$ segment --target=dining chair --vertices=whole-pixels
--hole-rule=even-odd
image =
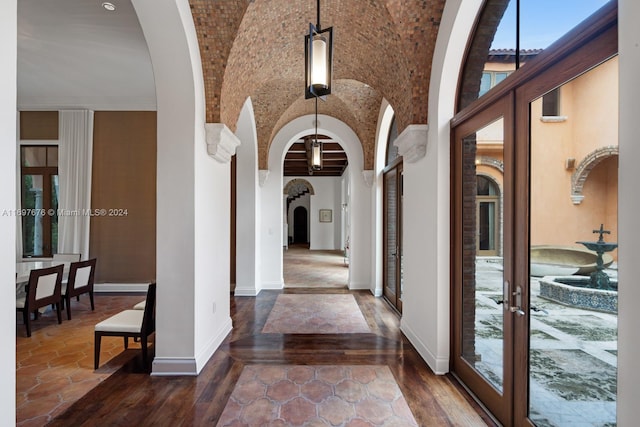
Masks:
[[[60,265],[51,267],[31,270],[29,280],[26,286],[26,295],[16,297],[16,310],[22,312],[27,334],[27,338],[31,336],[31,313],[34,312],[34,320],[38,319],[38,309],[49,305],[53,305],[57,311],[58,324],[62,323],[61,310],[62,297],[61,296],[61,280],[63,273],[63,265]]]
[[[66,304],[67,319],[71,321],[71,297],[76,296],[79,301],[80,294],[88,293],[90,298],[91,310],[94,311],[94,278],[96,263],[96,258],[93,259],[71,263],[68,278],[68,280],[62,283],[62,288],[63,306]]]
[[[94,368],[98,370],[99,364],[101,342],[102,336],[120,336],[124,337],[124,345],[125,351],[128,347],[128,338],[139,339],[141,343],[143,362],[146,368],[148,364],[148,337],[155,332],[155,316],[156,284],[153,283],[148,286],[145,308],[144,310],[136,310],[134,309],[124,310],[110,317],[95,325],[94,332]]]
[[[57,254],[53,254],[53,261],[72,262],[76,262],[80,261],[81,257],[81,253],[55,253]]]

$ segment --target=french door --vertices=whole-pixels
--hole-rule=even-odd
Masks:
[[[527,289],[514,287],[514,237],[513,226],[514,179],[513,96],[506,96],[455,129],[453,146],[454,194],[454,252],[451,257],[454,262],[454,304],[458,313],[453,342],[454,353],[453,370],[475,395],[483,396],[483,402],[500,421],[508,425],[513,417],[511,402],[513,398],[513,365],[514,353],[513,338],[514,318],[520,314],[514,293],[519,292],[521,296]],[[491,231],[494,248],[500,247],[502,251],[502,260],[482,256],[487,233],[485,226],[490,222],[487,217],[490,213],[478,192],[480,166],[476,163],[490,137],[492,141],[492,156],[504,165],[503,171],[486,169],[483,177],[491,176],[502,196],[503,221],[490,221],[495,229]],[[493,203],[493,209],[497,209],[498,203]],[[497,214],[492,212],[493,218],[497,218]]]
[[[617,232],[617,40],[616,9],[612,7],[598,21],[573,33],[575,44],[567,44],[526,65],[507,80],[504,85],[462,111],[452,120],[452,371],[484,405],[501,424],[509,426],[615,425],[616,353],[616,316],[603,314],[604,305],[594,301],[595,307],[577,310],[553,303],[554,294],[543,295],[541,278],[533,276],[532,247],[539,245],[575,245],[582,240],[598,240],[590,235],[602,222],[614,237]],[[480,176],[495,184],[497,201],[493,209],[486,206],[486,195],[479,190]],[[544,96],[555,92],[560,94],[560,112],[555,116],[546,116],[543,109]],[[486,256],[481,247],[498,247],[497,256]],[[487,226],[496,229],[488,236]]]
[[[395,164],[384,172],[384,191],[384,243],[383,282],[383,294],[386,300],[400,312],[402,312],[402,193],[403,173],[402,162]]]

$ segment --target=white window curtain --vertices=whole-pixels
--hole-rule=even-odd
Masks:
[[[89,239],[91,196],[91,184],[94,112],[89,110],[60,110],[59,115],[59,142],[58,163],[59,185],[59,212],[63,214],[58,216],[58,253],[80,253],[83,259],[87,259],[89,255]]]

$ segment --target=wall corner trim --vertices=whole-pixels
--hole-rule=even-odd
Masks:
[[[437,375],[443,375],[449,372],[449,357],[439,357],[431,351],[428,347],[418,336],[412,328],[408,325],[406,321],[402,320],[400,328],[403,333],[414,347],[421,357],[433,371]]]
[[[223,123],[206,123],[205,126],[207,149],[208,154],[220,163],[226,163],[230,162],[231,158],[236,152],[236,148],[241,143],[237,136]]]
[[[398,153],[402,156],[404,160],[410,163],[414,163],[426,155],[426,151],[428,139],[428,124],[414,124],[406,127],[404,131],[400,134],[394,142],[394,144],[398,149]]]

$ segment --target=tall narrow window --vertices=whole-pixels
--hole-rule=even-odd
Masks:
[[[50,257],[57,251],[58,223],[57,213],[59,188],[58,175],[58,146],[21,146],[21,204],[23,257]]]

